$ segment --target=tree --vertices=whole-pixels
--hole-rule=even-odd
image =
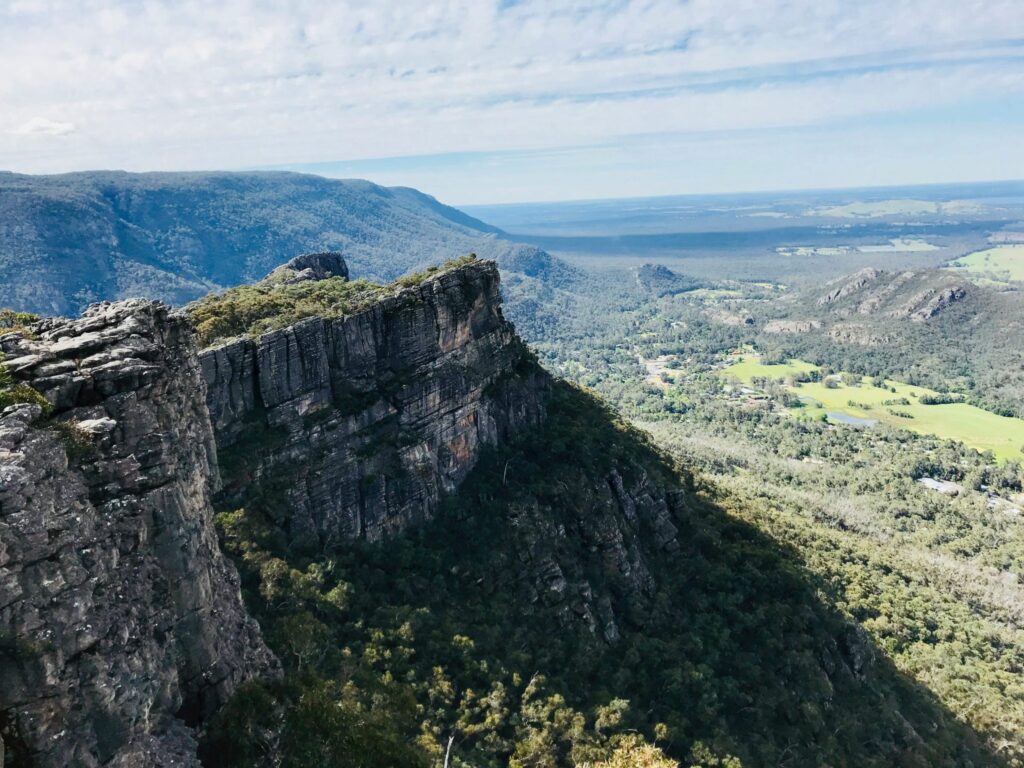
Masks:
[[[646,742],[639,735],[630,734],[623,737],[606,760],[594,763],[593,768],[679,768],[678,763],[666,757],[659,748]]]

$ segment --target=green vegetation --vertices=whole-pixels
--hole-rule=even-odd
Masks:
[[[11,332],[24,333],[28,333],[28,326],[40,319],[39,316],[32,313],[16,311],[11,309],[0,309],[0,335]]]
[[[394,281],[394,285],[402,288],[415,287],[420,285],[429,279],[445,271],[467,265],[475,261],[477,257],[475,253],[471,253],[464,256],[449,260],[440,265],[432,266],[424,270],[400,277]]]
[[[995,282],[1024,282],[1024,245],[1013,244],[1000,246],[979,251],[969,254],[956,260],[950,264],[950,268],[986,278]]]
[[[1024,760],[1024,691],[1017,674],[1024,659],[1024,637],[1016,617],[1022,604],[1019,586],[1005,577],[1024,566],[1024,531],[1016,519],[990,511],[982,494],[968,492],[954,498],[916,488],[916,477],[931,476],[961,481],[970,489],[985,487],[1007,494],[1021,493],[1020,466],[997,469],[980,461],[977,455],[937,441],[906,440],[894,432],[835,430],[819,423],[800,423],[780,414],[752,413],[739,423],[726,420],[737,415],[726,403],[707,404],[683,426],[672,418],[647,424],[657,440],[735,496],[741,517],[799,553],[806,567],[826,584],[838,607],[858,620],[897,668],[934,692],[943,703],[996,744],[1003,744],[1014,766]]]
[[[348,281],[340,277],[289,284],[283,281],[288,277],[279,269],[263,281],[230,289],[218,294],[212,294],[189,305],[188,310],[202,345],[208,345],[221,339],[247,335],[257,335],[289,326],[307,317],[337,318],[360,311],[396,291],[417,286],[441,273],[472,262],[476,257],[474,253],[420,272],[400,278],[388,287],[361,280]]]
[[[624,424],[600,400],[561,383],[553,391],[548,422],[503,451],[487,454],[434,521],[382,545],[352,543],[310,559],[289,551],[280,533],[258,506],[219,515],[225,545],[239,563],[245,595],[288,672],[284,683],[251,685],[220,714],[203,747],[229,766],[260,766],[265,742],[281,737],[290,766],[441,765],[451,738],[453,766],[653,766],[815,765],[924,766],[999,765],[968,729],[883,661],[867,662],[877,651],[830,600],[835,587],[810,576],[796,551],[764,535],[742,518],[754,516],[735,499],[710,488],[690,488],[687,511],[678,516],[680,550],[670,553],[648,548],[647,562],[657,576],[650,594],[630,592],[624,576],[593,551],[578,528],[595,524],[609,470],[616,469],[630,486],[643,474],[658,484],[673,484],[677,471],[643,434]],[[531,597],[525,562],[547,556],[559,563],[572,585],[585,578],[595,596],[610,595],[622,637],[611,645],[592,635],[564,604]],[[923,740],[905,741],[907,723]]]
[[[1024,639],[1018,619],[1024,609],[1024,484],[1019,437],[1001,462],[966,445],[919,432],[965,431],[982,447],[1002,448],[1002,423],[962,420],[962,413],[983,420],[995,416],[962,410],[963,404],[927,404],[952,398],[949,385],[971,381],[970,396],[976,403],[994,394],[991,382],[1003,388],[1008,403],[1020,389],[1011,375],[1018,358],[1011,341],[998,356],[973,336],[945,348],[947,337],[963,322],[910,324],[906,336],[877,347],[838,344],[809,334],[775,339],[759,361],[746,352],[741,363],[729,353],[762,341],[755,330],[714,321],[715,307],[685,299],[633,300],[610,284],[567,312],[564,327],[536,344],[540,359],[549,367],[598,390],[680,461],[713,483],[723,507],[794,555],[830,606],[853,618],[872,638],[880,655],[981,735],[1013,765],[1024,765],[1024,691],[1018,682],[1024,659]],[[882,422],[874,429],[850,429],[805,416],[825,414],[825,403],[835,412],[857,414]],[[966,379],[966,357],[958,368],[947,362],[972,344],[986,377]],[[925,477],[958,484],[963,490],[956,496],[943,495],[916,482]],[[655,361],[671,373],[671,381],[653,380],[644,361]],[[910,374],[903,386],[878,373],[898,370]],[[720,304],[727,309],[744,306],[724,297]],[[748,383],[743,388],[729,385],[737,377]],[[911,420],[888,411],[913,412]],[[744,286],[745,297],[762,297]],[[924,386],[924,378],[947,386]],[[798,399],[813,392],[816,402]],[[795,348],[812,354],[786,354]],[[740,363],[726,376],[722,369]]]
[[[723,375],[735,377],[748,385],[767,380],[783,383],[807,405],[799,412],[805,417],[815,419],[830,413],[841,413],[859,419],[875,420],[919,433],[960,441],[981,451],[989,451],[1000,460],[1021,460],[1024,441],[1024,420],[997,415],[972,405],[956,401],[954,397],[925,388],[888,380],[876,382],[869,377],[857,384],[842,380],[847,374],[825,381],[800,381],[814,371],[821,380],[821,370],[806,361],[794,360],[779,364],[765,364],[757,354],[749,354],[722,370]],[[903,407],[896,409],[890,408],[893,399],[899,399]]]
[[[798,360],[793,360],[777,363],[764,363],[757,354],[749,353],[739,357],[725,369],[725,373],[735,377],[746,384],[750,384],[756,379],[782,380],[804,378],[813,371],[819,370],[813,364]]]
[[[264,282],[242,286],[201,299],[189,306],[189,311],[201,343],[207,345],[221,339],[246,335],[256,335],[289,326],[302,319],[310,317],[341,317],[370,305],[382,295],[387,289],[363,280],[348,281],[339,277],[318,281],[309,281],[288,285],[271,282]]]
[[[9,371],[3,363],[3,358],[0,354],[0,411],[9,406],[23,403],[36,404],[43,408],[45,413],[50,410],[50,404],[41,394],[27,384],[15,382]]]

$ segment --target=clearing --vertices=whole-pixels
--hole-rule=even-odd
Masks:
[[[979,205],[971,201],[963,200],[954,200],[942,202],[911,199],[892,199],[876,201],[859,201],[841,205],[819,207],[809,210],[807,215],[812,215],[845,218],[872,218],[899,215],[907,215],[938,214],[953,215],[969,213],[976,213],[981,210]]]
[[[973,274],[978,274],[1008,282],[1024,281],[1024,244],[1013,244],[1000,246],[972,253],[951,262],[948,268]]]
[[[967,403],[929,405],[919,402],[922,396],[938,396],[937,392],[923,387],[887,380],[884,388],[875,386],[872,378],[866,377],[858,384],[843,384],[840,374],[825,382],[799,382],[789,387],[806,405],[795,412],[802,418],[830,418],[833,422],[860,423],[875,421],[919,433],[959,441],[980,451],[991,451],[998,460],[1024,460],[1024,420],[997,415]],[[763,364],[757,354],[744,356],[722,370],[723,375],[732,376],[749,385],[756,377],[784,381],[792,376],[817,370],[817,366],[800,360],[792,360],[783,364]]]

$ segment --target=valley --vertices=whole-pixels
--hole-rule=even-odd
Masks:
[[[1024,768],[1024,1],[911,0],[718,2],[683,0],[413,0],[196,3],[173,0],[0,0],[0,768]]]
[[[416,194],[347,185],[319,190],[351,219],[325,218],[341,246],[361,237],[353,257],[323,251],[290,258],[307,240],[259,252],[267,276],[238,286],[239,272],[220,272],[218,289],[196,299],[190,287],[173,313],[146,302],[99,303],[81,320],[39,319],[25,311],[0,314],[3,461],[14,468],[0,502],[43,520],[49,507],[21,488],[52,487],[130,527],[118,509],[164,509],[165,502],[123,469],[126,455],[142,455],[156,485],[179,434],[200,435],[191,462],[212,491],[205,498],[196,479],[182,502],[220,542],[203,567],[237,569],[240,596],[216,598],[247,628],[246,646],[204,624],[204,641],[135,624],[175,705],[154,697],[151,723],[135,723],[127,699],[103,716],[124,723],[116,740],[94,729],[105,691],[54,647],[10,645],[2,670],[31,681],[37,653],[62,674],[43,699],[25,682],[1,708],[0,734],[15,764],[57,765],[72,749],[135,755],[143,740],[192,764],[256,767],[272,752],[289,768],[312,764],[437,766],[449,751],[460,766],[618,766],[644,759],[656,766],[1018,766],[1024,764],[1024,583],[1024,430],[1020,295],[1012,285],[991,286],[943,266],[1018,226],[1017,207],[860,205],[831,196],[729,207],[581,204],[573,209],[572,243],[601,241],[608,253],[562,250],[561,257]],[[125,403],[180,391],[179,371],[204,379],[206,404],[178,395],[151,415],[159,442],[119,430]],[[20,585],[14,637],[33,637],[34,563],[0,563]],[[374,205],[399,198],[411,238],[428,229],[437,242],[391,256],[395,235]],[[772,223],[766,230],[659,236],[685,218],[694,230],[700,217]],[[140,591],[138,611],[207,610],[203,594]],[[215,646],[237,664],[217,689],[199,681],[189,671]],[[127,670],[136,657],[107,631],[75,640]],[[236,247],[213,244],[161,269],[184,272],[235,258]],[[73,519],[58,519],[47,556],[72,568]],[[131,561],[160,564],[177,547],[205,547],[175,528],[181,538],[151,552],[142,538]],[[58,594],[44,626],[70,637],[79,627]],[[774,223],[823,213],[866,228],[846,232],[830,221],[792,231]],[[45,704],[55,694],[81,714],[61,736]],[[69,307],[83,295],[54,281],[33,287]],[[187,327],[195,334],[162,363],[153,351]],[[157,673],[141,665],[125,688],[133,691]],[[252,235],[216,221],[201,225],[242,239]],[[431,262],[427,247],[464,249]],[[556,210],[537,229],[563,227]],[[363,194],[371,201],[359,216],[349,209]],[[153,238],[176,227],[148,222]]]
[[[618,257],[560,253],[604,278],[601,289],[581,298],[559,331],[535,341],[541,360],[564,376],[594,388],[683,463],[706,477],[734,513],[795,553],[796,563],[828,584],[829,599],[863,625],[900,671],[921,682],[968,722],[993,734],[1011,755],[1024,725],[1024,692],[1013,681],[1021,664],[1024,552],[1022,447],[1022,308],[1020,292],[941,270],[949,260],[984,246],[1019,220],[1020,208],[1010,208],[971,237],[933,251],[936,204],[919,219],[896,225],[885,246],[835,247],[832,232],[797,247],[769,241],[762,247],[786,263],[768,265],[751,281],[749,264],[769,262],[767,255],[745,255],[746,240],[703,262],[684,251]],[[642,257],[680,274],[640,280],[657,269],[635,266]],[[706,287],[688,291],[687,279],[702,279]],[[619,237],[623,251],[636,241]]]

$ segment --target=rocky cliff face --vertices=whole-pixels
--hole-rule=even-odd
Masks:
[[[362,312],[338,319],[313,318],[254,339],[240,339],[204,351],[200,356],[225,482],[221,500],[226,506],[260,502],[297,547],[318,551],[352,538],[381,539],[433,514],[443,494],[454,490],[473,467],[482,450],[541,420],[547,380],[501,313],[498,270],[493,262],[474,262],[395,293]]]
[[[32,340],[8,333],[0,342],[9,370],[44,394],[53,406],[53,418],[39,424],[39,406],[12,406],[0,414],[0,726],[9,762],[42,766],[119,766],[195,764],[195,745],[189,728],[218,708],[240,682],[257,675],[275,674],[277,662],[263,644],[257,624],[243,611],[236,572],[218,550],[209,493],[219,485],[212,429],[205,405],[205,390],[187,323],[156,302],[130,301],[92,306],[80,320],[46,320],[37,325]]]
[[[616,468],[602,481],[581,488],[574,499],[559,499],[558,505],[537,501],[509,506],[510,523],[517,532],[515,553],[526,604],[541,605],[554,612],[563,628],[613,645],[619,640],[623,625],[641,626],[657,585],[651,562],[654,553],[679,551],[677,520],[687,512],[684,492],[677,488],[666,490],[650,480],[641,469],[630,482]],[[602,574],[601,583],[594,582],[594,573]]]
[[[356,538],[378,542],[434,515],[444,496],[460,487],[485,451],[544,421],[551,385],[502,314],[497,267],[491,262],[474,262],[389,293],[368,308],[338,319],[315,317],[255,338],[236,339],[197,353],[187,315],[146,300],[94,305],[78,320],[43,320],[29,334],[0,336],[6,368],[45,396],[53,410],[45,419],[38,405],[13,406],[0,414],[0,730],[8,761],[16,765],[135,766],[196,764],[194,731],[247,679],[277,674],[279,667],[241,603],[237,573],[218,549],[212,508],[255,507],[278,523],[292,552],[322,553]],[[612,644],[654,593],[649,553],[677,548],[675,519],[684,502],[638,475],[627,482],[615,471],[558,510],[539,501],[510,506],[516,577],[527,601],[554,612],[566,627]]]

